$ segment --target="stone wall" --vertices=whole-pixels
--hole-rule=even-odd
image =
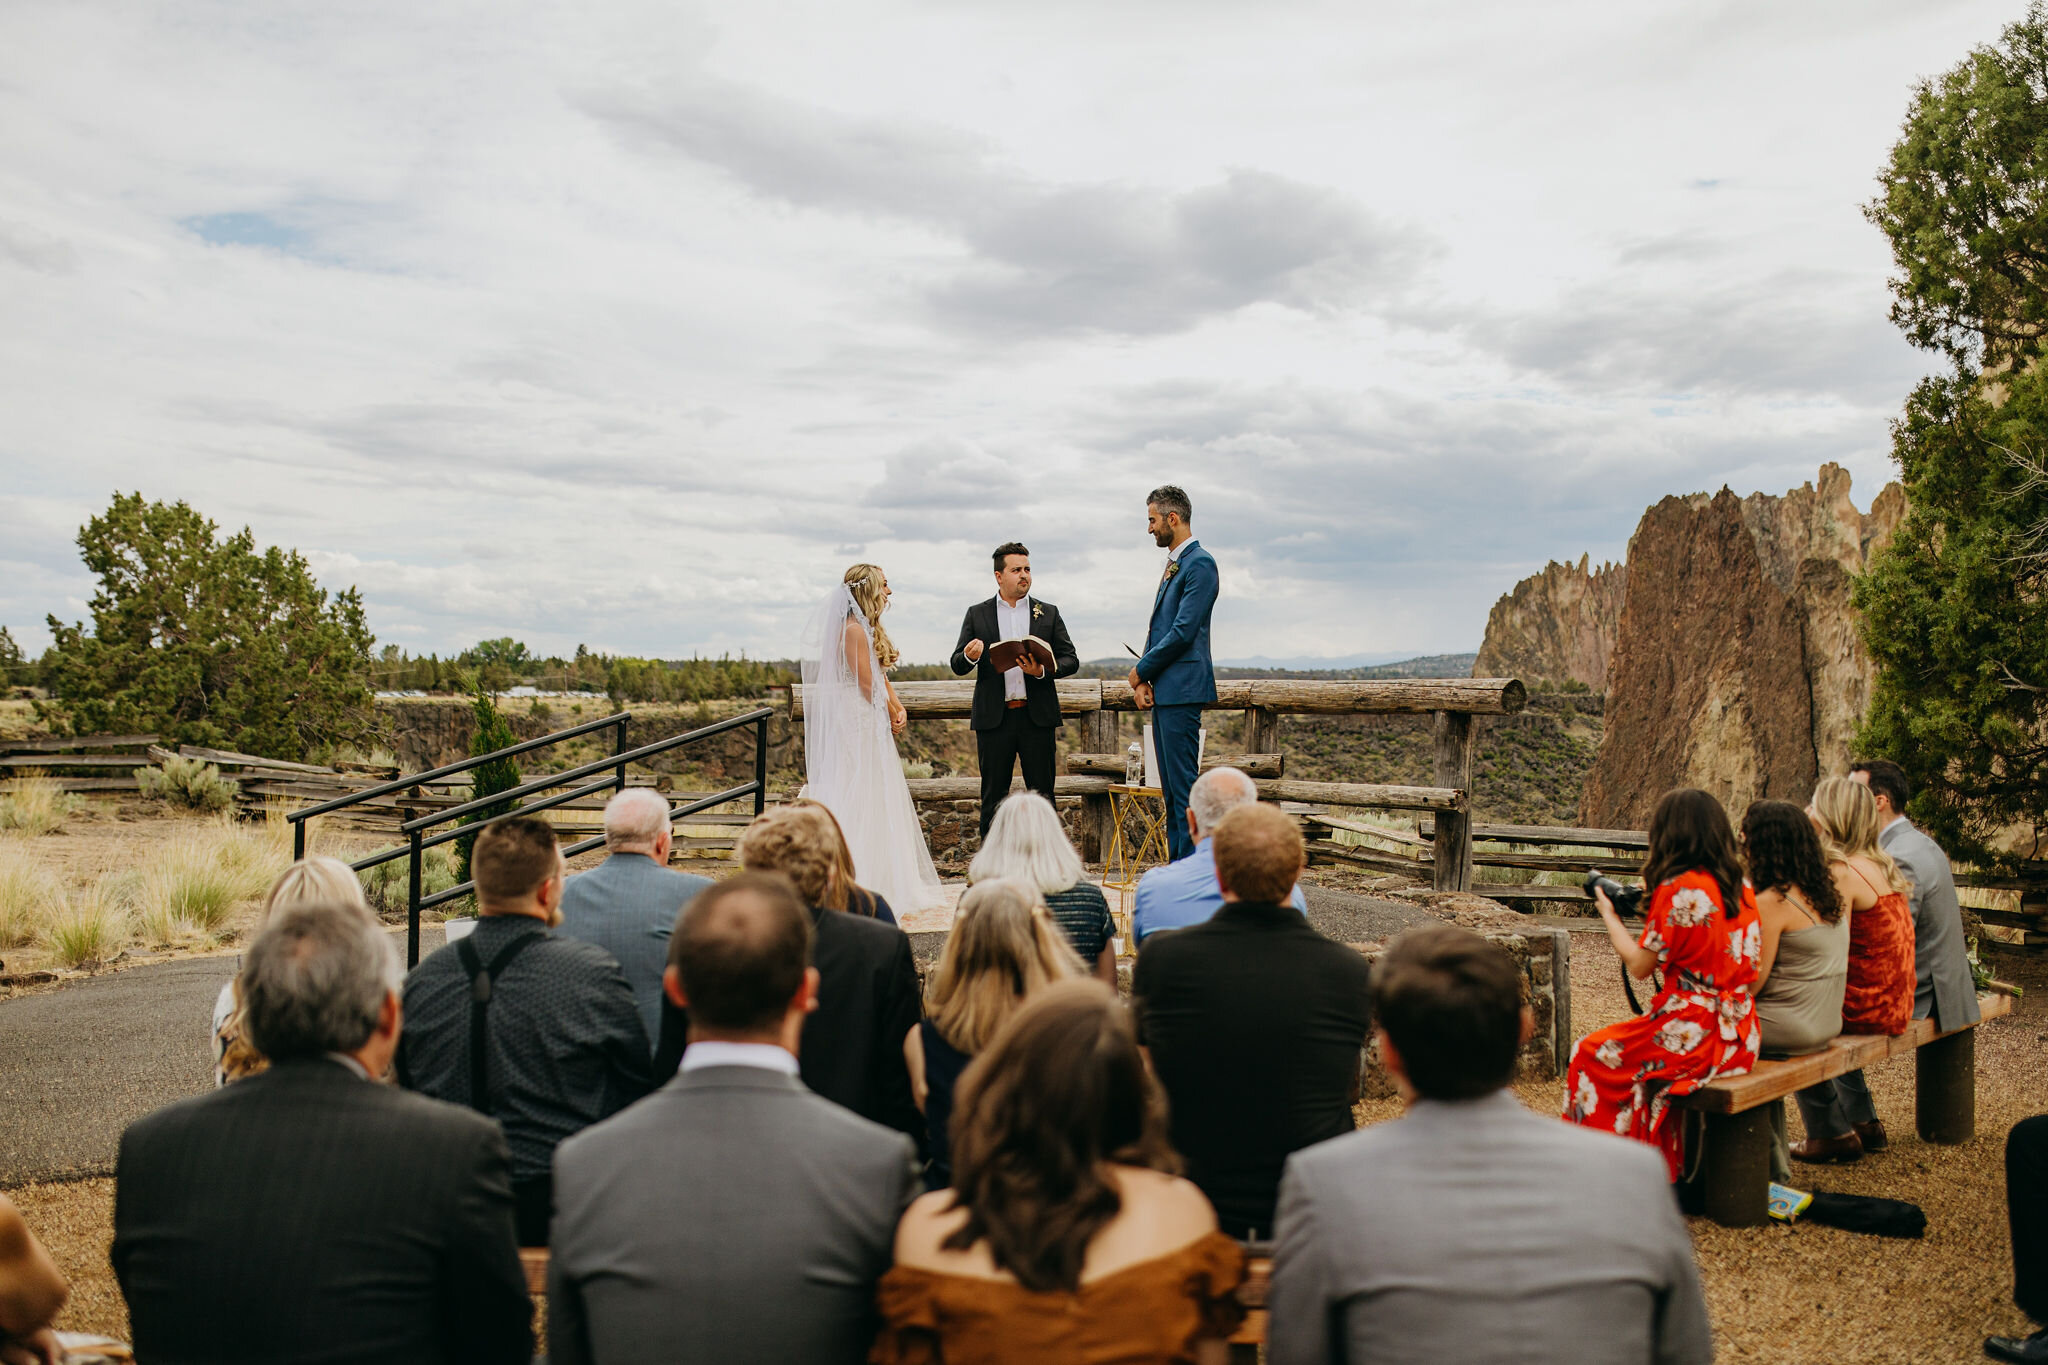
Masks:
[[[1563,930],[1491,928],[1474,928],[1511,955],[1522,978],[1524,1000],[1535,1016],[1535,1030],[1519,1059],[1517,1079],[1525,1081],[1560,1079],[1568,1063],[1573,1042],[1570,1008],[1570,934]],[[1376,1046],[1368,1046],[1365,1064],[1365,1098],[1384,1098],[1395,1094],[1393,1083],[1380,1062]],[[1383,942],[1353,945],[1375,964],[1387,948]],[[1453,923],[1462,916],[1452,915]]]
[[[918,800],[916,804],[928,847],[942,877],[962,877],[981,844],[979,828],[980,804],[979,800]],[[1056,805],[1068,837],[1078,848],[1081,838],[1080,822],[1083,802],[1078,796],[1058,799]]]

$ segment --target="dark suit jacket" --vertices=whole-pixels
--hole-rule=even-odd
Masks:
[[[867,917],[813,907],[811,911],[816,929],[812,963],[820,974],[818,1007],[805,1021],[799,1045],[801,1079],[810,1090],[870,1120],[911,1136],[923,1151],[926,1127],[913,1099],[903,1048],[906,1035],[922,1018],[921,995],[909,938],[901,929]],[[658,1079],[674,1076],[686,1046],[687,1013],[665,998],[660,1042],[653,1067]]]
[[[1006,707],[1003,671],[991,667],[986,650],[979,661],[970,662],[963,653],[966,645],[977,638],[990,645],[1001,640],[996,596],[968,608],[950,665],[957,676],[974,671],[977,675],[969,722],[974,730],[992,729],[1002,723]],[[1046,641],[1053,649],[1056,664],[1050,675],[1034,678],[1025,674],[1027,713],[1034,724],[1055,729],[1062,724],[1055,679],[1073,675],[1080,667],[1077,653],[1056,606],[1027,596],[1031,609],[1031,633]]]
[[[857,1365],[866,1360],[877,1330],[876,1283],[891,1264],[894,1229],[908,1200],[921,1189],[909,1140],[815,1096],[790,1076],[745,1066],[714,1066],[687,1072],[644,1101],[562,1143],[555,1157],[555,1206],[548,1297],[550,1359],[557,1365],[598,1365],[669,1360]]]
[[[1293,907],[1228,903],[1205,923],[1147,937],[1132,976],[1139,1033],[1169,1101],[1172,1142],[1187,1160],[1189,1177],[1210,1197],[1226,1234],[1272,1236],[1276,1198],[1285,1159],[1296,1150],[1352,1130],[1362,1053],[1370,1025],[1369,967],[1361,953],[1323,937]]]
[[[506,1146],[496,1124],[470,1111],[364,1079],[335,1061],[315,1059],[286,1063],[217,1091],[167,1107],[132,1123],[120,1141],[111,1261],[126,1299],[138,1359],[160,1365],[194,1362],[526,1362],[532,1353],[531,1306],[517,1254]]]

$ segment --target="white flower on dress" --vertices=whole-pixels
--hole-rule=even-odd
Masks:
[[[1666,949],[1665,941],[1655,927],[1648,927],[1644,932],[1639,942],[1641,947],[1658,954],[1661,958]]]
[[[1623,1057],[1623,1048],[1618,1040],[1611,1038],[1601,1044],[1594,1052],[1595,1059],[1601,1064],[1611,1069],[1619,1067]]]
[[[1698,1023],[1688,1019],[1672,1019],[1665,1022],[1654,1035],[1654,1040],[1658,1045],[1674,1055],[1684,1055],[1699,1047],[1706,1035],[1705,1029]]]
[[[1760,923],[1752,921],[1747,927],[1730,937],[1729,942],[1730,955],[1739,963],[1744,962],[1754,964],[1760,961]]]
[[[1613,1126],[1613,1131],[1618,1135],[1626,1137],[1630,1135],[1634,1114],[1634,1105],[1625,1105],[1617,1113]]]
[[[1574,1089],[1567,1097],[1566,1116],[1576,1121],[1582,1121],[1594,1111],[1598,1102],[1598,1091],[1588,1075],[1582,1070],[1578,1075]]]
[[[1675,893],[1669,912],[1669,916],[1673,925],[1681,927],[1696,927],[1708,923],[1716,911],[1712,902],[1705,892],[1695,888],[1682,888]]]
[[[1738,1037],[1738,1026],[1748,1015],[1753,1028],[1754,1020],[1750,998],[1745,991],[1722,995],[1718,1001],[1716,1010],[1720,1035],[1724,1040],[1733,1041]]]

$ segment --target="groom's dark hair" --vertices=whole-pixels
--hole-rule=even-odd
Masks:
[[[1191,525],[1191,504],[1187,493],[1176,485],[1163,485],[1153,490],[1146,498],[1147,505],[1155,506],[1163,513],[1179,515],[1183,524]]]
[[[1011,555],[1021,555],[1029,558],[1030,552],[1027,547],[1020,542],[1012,541],[999,546],[992,553],[994,572],[1001,573],[1006,567],[1006,559]]]

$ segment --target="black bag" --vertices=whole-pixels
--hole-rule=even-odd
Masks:
[[[1878,1197],[1831,1193],[1815,1190],[1809,1207],[1800,1215],[1803,1219],[1853,1232],[1896,1238],[1921,1238],[1925,1233],[1927,1221],[1923,1210],[1913,1203]]]

